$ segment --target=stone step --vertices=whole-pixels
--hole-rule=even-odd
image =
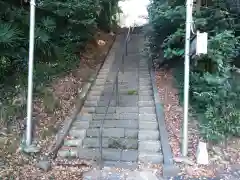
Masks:
[[[140,141],[155,140],[159,140],[159,137],[160,135],[158,130],[139,130],[138,137],[138,138]]]
[[[130,138],[137,139],[138,137],[138,129],[119,128],[103,128],[102,138],[103,137],[107,137],[124,138],[124,137],[126,138]],[[99,128],[89,128],[88,130],[87,128],[87,132],[86,136],[89,137],[99,137]]]
[[[141,90],[143,91],[139,91],[138,95],[139,93],[139,96],[147,96],[145,95],[149,96],[153,96],[153,91],[151,90]]]
[[[155,111],[155,107],[140,107],[139,110],[139,114],[155,114],[156,110]]]
[[[139,107],[155,107],[155,104],[153,100],[151,101],[139,101],[138,103]]]
[[[137,149],[138,147],[138,139],[122,138],[102,138],[102,147],[106,148],[121,149]],[[99,148],[100,146],[100,142],[99,138],[91,137],[93,138],[85,138],[83,141],[83,148]]]
[[[86,129],[83,129],[71,128],[68,134],[70,137],[80,138],[81,139],[85,138],[86,134]]]
[[[154,101],[153,96],[148,96],[150,95],[146,96],[139,96],[139,99],[137,100],[142,101],[153,101],[153,99]]]
[[[116,112],[117,114],[126,113],[138,113],[138,107],[137,106],[135,107],[117,107]]]
[[[100,100],[101,96],[88,96],[86,100],[89,101],[96,101]]]
[[[65,139],[64,142],[64,146],[77,147],[81,147],[82,145],[83,140],[81,139]]]
[[[117,114],[113,113],[115,114],[95,114],[94,113],[93,120],[114,120],[118,119],[118,118]]]
[[[103,123],[103,128],[124,128],[137,129],[139,126],[138,120],[124,120],[118,119],[120,120],[104,120]],[[95,121],[91,121],[89,125],[90,128],[99,128],[101,125],[101,121],[99,120],[93,120]],[[87,125],[85,125],[79,124],[81,125],[76,124],[76,127],[84,127],[82,126],[86,127]],[[86,129],[88,128],[84,128]]]
[[[98,102],[96,101],[92,101],[86,100],[84,104],[85,107],[97,107],[98,106]]]
[[[150,74],[141,74],[141,71],[139,77],[140,78],[151,78]]]
[[[115,161],[130,162],[136,162],[138,158],[138,151],[136,150],[126,150],[107,148],[103,148],[102,151],[102,156],[103,160],[110,162],[111,161]],[[101,154],[99,149],[87,148],[70,148],[62,147],[58,152],[58,156],[61,157],[68,158],[73,157],[77,157],[81,159],[94,160],[99,160]]]
[[[85,129],[89,128],[90,122],[88,121],[74,121],[71,128],[72,129],[76,130]]]
[[[143,87],[143,85],[139,87],[139,90],[152,90],[152,86],[150,85],[144,85]]]
[[[139,84],[141,86],[151,86],[152,84],[150,80],[148,81],[141,81],[140,79]]]
[[[80,113],[77,115],[75,122],[76,121],[91,121],[93,119],[93,115],[88,113],[82,113],[84,114]]]
[[[163,155],[159,152],[155,153],[145,152],[139,152],[139,154],[138,158],[139,162],[145,163],[160,164],[163,162]]]
[[[152,130],[158,130],[158,123],[153,121],[148,122],[150,121],[139,121],[139,129]]]
[[[76,147],[67,147],[63,146],[62,148],[58,150],[58,152],[57,156],[60,157],[67,158],[74,157],[78,157],[78,151]]]
[[[112,114],[116,113],[116,107],[96,107],[95,113],[96,112],[98,114],[105,114],[106,112]]]
[[[148,121],[154,122],[158,121],[156,120],[157,118],[155,113],[153,114],[145,113],[143,114],[139,114],[139,122],[143,121],[147,121],[150,122]]]
[[[104,85],[98,86],[100,85],[96,85],[94,84],[91,89],[91,91],[103,91],[104,89]]]
[[[125,161],[127,162],[121,161],[104,161],[103,165],[105,166],[103,167],[116,168],[125,169],[134,170],[138,168],[138,163],[134,162]]]
[[[102,92],[104,91],[100,90],[91,90],[88,95],[89,96],[98,96],[102,95]]]
[[[95,113],[95,109],[97,108],[94,107],[84,107],[82,108],[80,113]]]
[[[121,138],[125,137],[125,129],[123,128],[103,128],[102,133],[102,137],[110,137]],[[100,132],[99,128],[90,128],[92,129],[88,129],[87,132],[87,136],[90,137],[99,137],[99,130]]]
[[[149,141],[139,141],[138,150],[141,152],[152,152],[150,153],[156,152],[160,152],[161,150],[161,145],[160,141],[153,141],[147,140]]]

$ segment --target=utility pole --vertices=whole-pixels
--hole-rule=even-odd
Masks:
[[[192,16],[192,12],[193,0],[187,0],[186,5],[186,25],[185,44],[185,57],[184,76],[184,113],[183,132],[183,137],[182,150],[182,154],[183,156],[187,156],[188,152],[188,118],[189,100],[189,87],[190,61],[190,40],[191,32]]]
[[[35,24],[35,0],[31,0],[30,3],[30,21],[29,40],[29,58],[28,77],[28,90],[27,109],[27,119],[26,138],[26,145],[29,146],[32,144],[32,101],[33,83],[33,73],[34,55],[34,42],[35,36],[34,38]]]

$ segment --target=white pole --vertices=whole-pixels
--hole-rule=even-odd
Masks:
[[[32,100],[33,82],[33,71],[34,53],[34,38],[35,20],[35,0],[31,0],[30,5],[30,27],[29,34],[30,32],[29,39],[29,58],[28,77],[28,90],[27,109],[27,122],[26,139],[26,145],[29,146],[31,145],[32,141]]]
[[[189,99],[189,74],[190,54],[189,56],[190,48],[190,39],[192,14],[192,7],[191,9],[192,4],[192,0],[187,0],[186,9],[186,25],[185,44],[185,58],[184,77],[184,115],[183,134],[182,155],[185,156],[187,156],[188,152],[188,117]]]

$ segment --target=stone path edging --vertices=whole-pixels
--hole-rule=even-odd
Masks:
[[[48,152],[48,157],[49,155],[54,158],[55,158],[59,149],[63,143],[64,139],[68,133],[74,120],[76,120],[76,118],[78,114],[81,110],[84,104],[88,94],[90,92],[91,88],[95,82],[100,71],[112,48],[116,40],[116,36],[115,36],[111,45],[103,59],[104,59],[100,65],[99,64],[95,72],[82,87],[82,89],[78,96],[79,99],[77,100],[75,109],[70,113],[70,116],[69,116],[64,120],[62,124],[62,128],[60,128],[56,135],[56,140],[52,146],[52,147],[49,153]]]
[[[158,89],[156,85],[155,72],[151,63],[149,64],[149,68],[151,76],[152,86],[154,94],[154,99],[156,110],[156,112],[158,123],[160,135],[161,145],[162,145],[163,161],[163,175],[164,177],[168,177],[177,176],[180,171],[179,167],[176,166],[173,162],[173,157],[171,149],[168,138],[169,136],[167,130],[166,131],[165,118],[163,108],[162,104],[161,104],[158,92]]]

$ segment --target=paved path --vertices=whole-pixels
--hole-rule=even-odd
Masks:
[[[124,40],[123,35],[119,35],[102,68],[88,96],[83,108],[79,114],[77,119],[73,124],[69,132],[69,137],[65,139],[63,147],[58,151],[58,156],[67,158],[72,157],[83,159],[94,160],[98,161],[100,157],[100,149],[99,131],[101,123],[103,123],[102,144],[102,155],[105,167],[110,166],[131,169],[136,169],[139,163],[148,164],[146,163],[161,164],[163,160],[159,138],[159,133],[155,110],[155,106],[150,76],[146,60],[143,59],[141,54],[144,44],[144,36],[133,34],[128,46],[128,55],[125,60],[124,67],[124,73],[119,73],[119,106],[116,105],[116,99],[113,92],[113,84],[117,70],[121,63],[122,44]],[[106,117],[103,116],[109,106]]]

